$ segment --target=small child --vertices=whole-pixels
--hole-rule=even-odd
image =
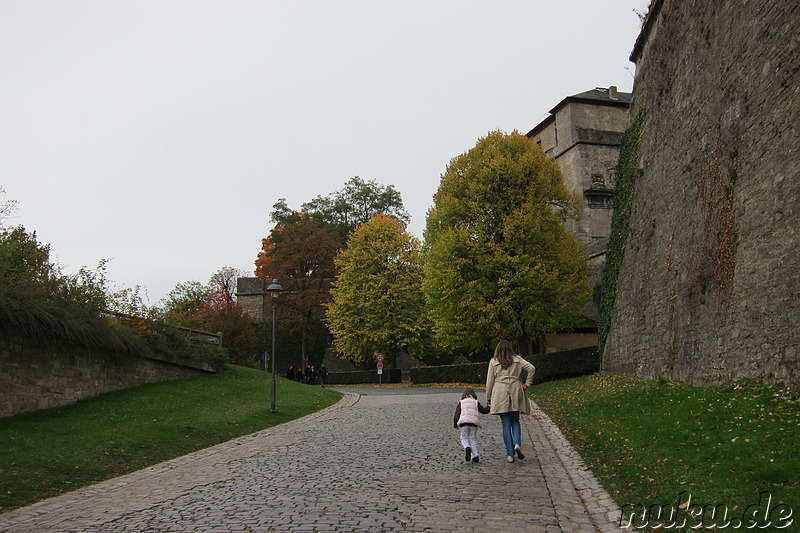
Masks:
[[[465,452],[465,461],[479,463],[479,450],[477,440],[477,430],[480,425],[480,413],[487,414],[491,408],[482,405],[478,402],[476,392],[471,388],[466,388],[463,393],[460,401],[454,415],[454,428],[460,428],[460,440]]]

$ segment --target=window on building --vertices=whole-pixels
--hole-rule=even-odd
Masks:
[[[591,194],[588,190],[586,196],[589,209],[611,209],[611,195],[601,194]]]
[[[590,174],[591,180],[591,184],[583,193],[587,201],[587,207],[590,209],[611,209],[611,199],[613,195],[613,189],[606,184],[605,173],[601,171],[599,172],[593,172]]]

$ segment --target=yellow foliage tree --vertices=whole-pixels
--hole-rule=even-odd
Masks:
[[[426,223],[425,291],[436,335],[451,346],[477,351],[489,348],[501,338],[515,340],[523,351],[531,353],[541,335],[574,325],[589,298],[588,258],[585,250],[563,223],[577,216],[578,197],[566,188],[558,165],[527,137],[517,132],[506,134],[495,130],[478,141],[475,147],[452,160],[442,178]]]
[[[335,260],[338,272],[331,294],[332,300],[327,306],[327,323],[333,336],[335,348],[345,358],[357,363],[370,362],[378,352],[386,354],[391,367],[396,369],[396,359],[399,352],[412,346],[426,336],[427,323],[422,289],[423,271],[421,259],[421,243],[404,229],[403,224],[396,218],[380,214],[355,229],[350,236],[347,248],[340,253]]]

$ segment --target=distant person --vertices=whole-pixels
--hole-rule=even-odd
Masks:
[[[515,455],[520,459],[524,459],[524,455],[521,449],[521,431],[519,419],[520,413],[525,414],[530,413],[530,405],[525,390],[531,385],[536,367],[515,353],[510,343],[502,339],[497,345],[487,373],[486,390],[487,403],[490,407],[490,414],[499,414],[502,422],[503,439],[506,449],[508,463],[514,462]],[[521,375],[524,370],[527,374],[525,384],[521,380]]]
[[[307,372],[306,377],[306,383],[309,384],[314,384],[316,379],[316,373],[313,365],[310,365]]]
[[[322,363],[318,373],[319,382],[322,388],[325,388],[325,381],[327,377],[328,373],[328,371],[324,363]]]
[[[465,462],[479,463],[479,455],[480,455],[477,438],[477,431],[480,426],[480,414],[487,414],[490,410],[489,406],[484,406],[478,402],[476,392],[471,388],[466,388],[462,395],[454,415],[454,428],[460,429],[460,440],[465,453]]]
[[[296,374],[293,365],[290,365],[287,371],[287,379],[294,381],[296,378]]]

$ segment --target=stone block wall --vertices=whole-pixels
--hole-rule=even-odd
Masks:
[[[567,186],[580,195],[581,207],[581,217],[575,221],[569,220],[566,225],[568,229],[573,232],[581,243],[588,245],[595,240],[608,237],[610,230],[611,210],[609,205],[601,207],[591,205],[584,192],[593,186],[592,179],[603,180],[598,185],[610,189],[614,188],[614,172],[619,156],[619,140],[616,145],[578,144],[559,158],[558,163],[564,175]]]
[[[611,215],[610,202],[613,192],[615,178],[614,171],[618,159],[621,136],[627,123],[629,94],[617,92],[616,86],[607,89],[598,88],[568,97],[551,110],[551,115],[527,133],[528,137],[541,146],[547,156],[556,160],[562,172],[565,185],[579,196],[581,204],[578,220],[566,222],[566,227],[586,246],[595,241],[609,236]]]
[[[153,359],[138,358],[128,355],[100,352],[77,348],[46,348],[24,338],[0,336],[0,418],[24,412],[66,405],[85,398],[116,390],[128,388],[144,384],[170,381],[206,375],[213,371],[209,368],[199,368]]]
[[[585,103],[577,103],[565,106],[556,114],[556,119],[558,131],[558,145],[561,150],[568,149],[577,143],[586,142],[603,142],[603,138],[596,135],[600,132],[619,133],[623,129],[629,113],[625,107],[602,106]],[[611,138],[609,143],[618,145],[620,140]],[[556,158],[561,154],[555,153]]]
[[[241,277],[237,279],[237,292],[236,290],[237,303],[243,310],[244,314],[249,317],[251,321],[259,323],[266,321],[264,314],[265,294],[265,286],[263,278],[255,277]]]
[[[667,377],[702,385],[746,378],[769,383],[800,383],[800,147],[797,128],[800,121],[800,3],[763,0],[732,0],[725,2],[656,0],[632,56],[636,69],[631,116],[643,111],[645,119],[640,142],[642,172],[635,185],[624,258],[619,277],[617,297],[603,360],[604,370],[653,378]]]

